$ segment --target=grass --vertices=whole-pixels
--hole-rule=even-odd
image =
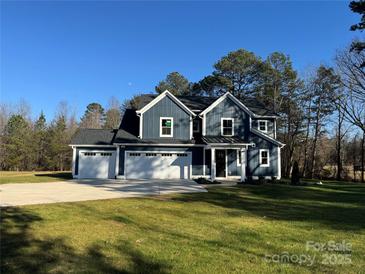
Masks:
[[[210,187],[208,193],[182,194],[149,198],[135,198],[32,206],[3,209],[1,215],[1,268],[4,273],[65,273],[69,272],[80,273],[362,273],[365,267],[365,185],[350,183],[330,183],[319,186],[262,185],[258,186]],[[352,244],[350,255],[352,263],[348,265],[334,264],[322,264],[322,260],[327,252],[306,251],[306,241],[325,243],[329,241],[348,242]],[[285,263],[271,263],[264,260],[265,255],[284,254],[317,256],[312,266],[293,262]],[[340,252],[329,252],[339,258],[344,255]]]
[[[0,184],[17,183],[37,183],[48,182],[63,181],[72,179],[72,176],[71,172],[55,172],[51,171],[33,172],[25,172],[5,171],[1,171],[0,174]]]

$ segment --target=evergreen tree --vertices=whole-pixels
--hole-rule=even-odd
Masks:
[[[190,84],[188,80],[181,74],[177,72],[172,72],[167,75],[165,80],[159,82],[159,83],[155,88],[155,89],[157,93],[161,93],[167,90],[173,94],[176,95],[189,95],[190,93]]]
[[[31,128],[27,120],[23,116],[19,115],[12,115],[9,119],[5,127],[4,141],[5,159],[5,164],[7,169],[14,170],[28,170],[32,169],[33,165],[32,157],[33,155],[32,151]]]
[[[46,167],[46,156],[47,150],[46,152],[47,132],[46,118],[43,112],[43,110],[35,123],[34,128],[34,137],[33,141],[35,146],[35,149],[34,154],[35,152],[36,165],[38,169],[45,169]]]
[[[86,110],[82,118],[81,119],[80,127],[83,128],[94,128],[99,129],[103,127],[105,119],[105,115],[103,107],[98,103],[92,103],[88,105]]]

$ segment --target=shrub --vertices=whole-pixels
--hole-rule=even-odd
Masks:
[[[292,171],[291,182],[292,185],[299,185],[300,183],[300,175],[299,166],[297,161],[295,161],[293,165]]]

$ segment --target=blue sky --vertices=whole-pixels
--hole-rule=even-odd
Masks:
[[[302,2],[165,2],[84,1],[77,2],[65,1],[6,1],[2,1],[1,9],[1,101],[13,104],[22,98],[30,103],[34,116],[43,110],[49,119],[53,117],[58,102],[65,100],[76,109],[78,116],[82,115],[88,103],[97,101],[105,106],[112,95],[122,100],[140,92],[154,92],[154,86],[171,71],[179,71],[191,81],[196,81],[212,72],[212,65],[220,58],[230,51],[242,48],[252,51],[264,58],[273,51],[281,51],[291,56],[295,68],[302,74],[308,68],[322,63],[331,64],[336,49],[346,46],[357,34],[349,31],[350,25],[359,21],[359,17],[351,13],[348,7],[348,2],[318,2],[314,1]]]

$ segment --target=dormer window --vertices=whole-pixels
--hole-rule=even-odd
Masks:
[[[232,118],[221,118],[221,135],[224,136],[233,136],[234,134],[234,119]]]
[[[198,119],[194,119],[193,122],[193,133],[199,133],[200,131],[200,120]]]
[[[173,117],[160,117],[160,137],[173,137]]]
[[[267,121],[265,120],[258,120],[258,130],[262,131],[263,132],[267,133]]]

